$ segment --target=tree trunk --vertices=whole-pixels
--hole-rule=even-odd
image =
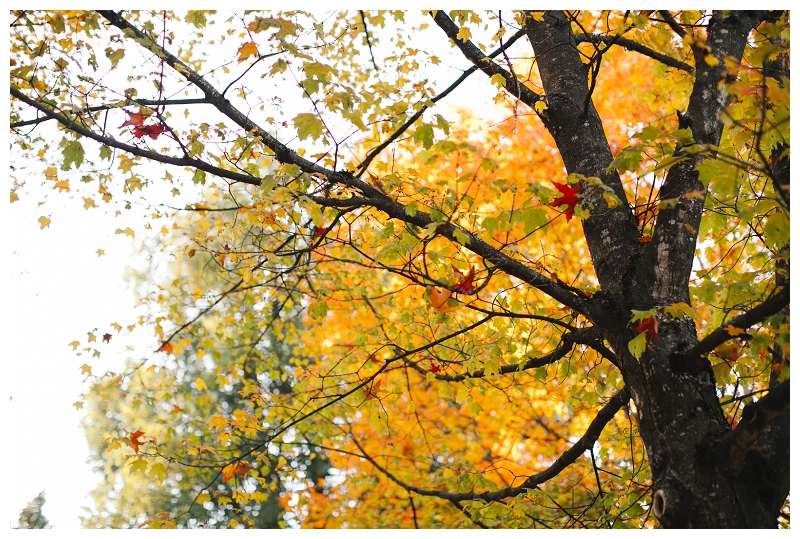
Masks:
[[[627,344],[635,335],[628,327],[632,309],[647,310],[689,301],[689,284],[704,198],[685,194],[705,191],[694,168],[705,158],[698,153],[670,169],[661,192],[662,198],[677,199],[677,204],[659,213],[652,242],[642,244],[631,212],[625,204],[610,210],[595,187],[581,185],[584,202],[591,204],[591,216],[583,221],[583,227],[602,292],[591,301],[590,320],[603,331],[604,337],[621,359],[622,374],[638,410],[640,432],[648,452],[653,478],[653,512],[663,526],[686,528],[776,527],[778,513],[789,490],[788,383],[782,384],[743,414],[742,422],[734,429],[727,423],[717,398],[715,380],[709,361],[696,350],[697,334],[693,320],[658,315],[658,337],[638,361],[629,353]],[[612,158],[601,121],[590,99],[587,66],[582,63],[566,14],[548,11],[542,22],[529,17],[526,28],[534,50],[547,102],[545,122],[556,142],[568,173],[599,177],[624,202],[626,198],[618,175],[607,171]],[[689,127],[697,144],[718,145],[722,130],[721,114],[728,101],[723,84],[725,64],[701,61],[708,49],[695,45],[696,81],[686,113],[679,115],[681,128]],[[732,12],[714,15],[709,26],[707,44],[718,59],[730,57],[741,60],[748,35],[765,14],[761,12]]]

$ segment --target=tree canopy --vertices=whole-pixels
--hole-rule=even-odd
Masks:
[[[153,332],[152,354],[129,362],[123,372],[95,373],[86,394],[86,432],[103,480],[83,524],[92,527],[707,527],[789,526],[789,13],[781,11],[465,11],[221,12],[15,10],[11,18],[11,153],[15,171],[11,203],[39,182],[90,210],[117,204],[154,233],[141,242],[143,267],[130,274],[145,315],[70,344],[84,356],[99,357],[101,342],[142,325]],[[115,232],[135,236],[124,224]]]

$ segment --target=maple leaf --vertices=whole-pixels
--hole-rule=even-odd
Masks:
[[[252,468],[248,463],[244,462],[240,462],[235,465],[227,465],[222,469],[223,473],[223,477],[222,478],[223,482],[228,482],[232,477],[239,476],[245,478],[247,474]]]
[[[380,390],[383,380],[377,380],[369,387],[365,387],[366,397],[367,400],[378,398],[377,393]]]
[[[74,341],[68,344],[68,346],[73,346],[73,351],[77,350],[77,348],[80,344],[80,342],[78,341]]]
[[[156,352],[164,352],[169,355],[170,354],[174,355],[173,350],[172,344],[168,342],[164,342],[161,346]]]
[[[139,446],[143,445],[145,442],[139,439],[144,435],[143,431],[138,430],[130,434],[129,438],[130,444],[133,449],[137,455],[139,451]]]
[[[118,128],[122,128],[126,126],[142,127],[145,121],[150,115],[142,113],[134,113],[127,111],[125,111],[128,116],[127,120]]]
[[[256,43],[251,41],[242,45],[238,50],[238,62],[242,62],[251,56],[258,55],[258,49]]]
[[[431,287],[426,291],[432,306],[439,312],[445,312],[449,309],[446,304],[452,293],[450,290],[441,290]]]
[[[148,136],[153,139],[157,139],[159,135],[167,131],[168,129],[165,125],[159,124],[153,124],[155,125],[138,126],[134,127],[134,136],[137,138],[141,138],[144,136]]]
[[[107,333],[103,335],[102,340],[107,343],[111,341],[112,335],[108,333]]]
[[[474,267],[470,266],[469,272],[465,275],[453,266],[453,270],[464,278],[457,284],[453,287],[456,292],[465,293],[470,293],[475,290],[475,286],[473,284],[475,273]]]
[[[553,207],[558,208],[563,205],[567,205],[567,209],[565,210],[565,214],[568,221],[574,216],[574,208],[578,201],[579,186],[577,185],[573,187],[568,184],[560,184],[554,182],[553,186],[563,195],[553,200],[550,206]]]
[[[83,364],[80,368],[82,374],[85,374],[91,377],[92,373],[91,371],[92,367],[86,364]]]
[[[438,373],[440,370],[440,368],[437,364],[433,363],[432,362],[428,370],[428,371],[432,373]]]
[[[40,224],[40,229],[43,229],[50,226],[51,220],[46,217],[42,216],[37,220]]]
[[[654,339],[660,342],[662,342],[658,335],[658,327],[659,323],[656,317],[651,317],[647,319],[640,322],[634,329],[637,333],[646,333],[648,343]]]

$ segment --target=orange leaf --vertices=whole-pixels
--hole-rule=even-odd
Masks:
[[[222,478],[223,482],[227,482],[235,476],[239,476],[245,478],[247,474],[252,467],[245,462],[240,462],[235,465],[231,464],[226,466],[222,469],[223,473],[223,477]]]
[[[143,431],[138,430],[130,434],[129,438],[130,444],[134,449],[135,453],[138,454],[139,450],[139,446],[143,445],[145,442],[139,439],[144,435]]]
[[[238,50],[238,62],[242,62],[251,56],[258,55],[258,49],[256,43],[251,41],[242,45]]]
[[[161,347],[156,351],[159,352],[165,352],[165,353],[174,355],[173,350],[171,343],[167,342],[164,342]]]
[[[366,397],[367,400],[375,398],[378,398],[377,393],[380,389],[382,384],[382,380],[378,380],[373,383],[371,387],[365,387]]]
[[[143,113],[133,113],[125,111],[128,116],[128,118],[119,128],[127,126],[141,127],[146,119],[150,116]]]
[[[430,287],[427,291],[428,296],[432,306],[439,312],[444,312],[448,310],[446,304],[452,293],[450,290],[444,290],[440,291],[436,288]]]

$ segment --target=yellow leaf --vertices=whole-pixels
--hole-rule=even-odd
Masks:
[[[45,176],[47,180],[53,181],[57,181],[58,177],[58,171],[56,167],[48,167],[45,171]]]
[[[46,217],[42,216],[37,220],[40,224],[40,230],[50,226],[51,220]]]
[[[68,346],[73,346],[73,351],[77,350],[77,348],[80,344],[80,342],[78,341],[74,341],[68,344]]]
[[[539,113],[541,113],[546,110],[547,110],[548,106],[547,105],[543,100],[538,100],[534,105],[535,110]]]
[[[205,503],[210,501],[211,499],[210,495],[207,493],[202,493],[198,495],[197,499],[197,503],[201,505]]]
[[[115,233],[116,234],[124,234],[130,236],[131,238],[135,238],[135,234],[133,230],[129,227],[125,229],[117,229]]]
[[[460,40],[464,42],[465,42],[471,38],[471,34],[470,30],[466,27],[462,27],[459,31],[456,37]]]
[[[708,66],[713,67],[714,67],[720,64],[719,59],[718,59],[714,56],[710,54],[709,54],[704,57],[705,62]]]
[[[88,342],[96,342],[96,336],[92,333],[90,332],[86,335],[88,335]]]
[[[82,401],[77,401],[72,405],[77,409],[75,410],[81,409],[83,408],[84,402]]]
[[[196,378],[194,381],[198,390],[200,391],[206,389],[207,389],[207,385],[204,380],[200,378]]]
[[[98,256],[99,257],[104,255],[105,253],[103,249],[98,249],[96,252]]]
[[[84,208],[88,210],[89,209],[93,207],[97,207],[93,199],[89,197],[84,197]]]
[[[238,50],[238,62],[242,62],[251,56],[258,55],[258,50],[257,45],[253,41],[243,44]]]
[[[19,200],[19,197],[16,192],[11,192],[10,195],[10,204]]]
[[[85,374],[91,377],[92,373],[91,371],[92,367],[86,364],[83,364],[80,368],[82,374]]]
[[[69,181],[70,180],[62,180],[55,183],[54,188],[58,189],[60,193],[61,192],[65,191],[70,192]]]

